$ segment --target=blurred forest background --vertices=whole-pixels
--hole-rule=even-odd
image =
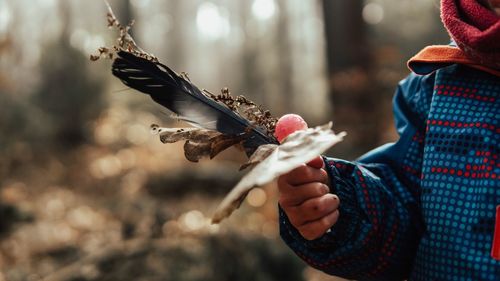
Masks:
[[[112,45],[117,33],[106,28],[106,8],[101,0],[0,0],[0,194],[0,281],[41,280],[292,280],[336,280],[305,266],[280,240],[277,225],[276,191],[273,185],[252,192],[239,212],[219,226],[209,225],[209,219],[217,203],[242,175],[237,169],[245,157],[235,150],[226,151],[214,160],[193,164],[183,158],[182,144],[165,145],[149,133],[149,124],[174,125],[168,113],[145,96],[133,93],[110,74],[110,61],[90,62],[88,58],[98,47]],[[275,116],[291,112],[301,114],[313,126],[333,120],[335,130],[346,130],[349,134],[345,141],[329,152],[330,156],[353,159],[370,149],[397,138],[392,123],[391,98],[398,81],[407,75],[406,60],[428,44],[447,44],[449,39],[439,20],[439,0],[210,0],[109,0],[121,22],[137,20],[132,32],[139,45],[178,72],[186,71],[197,85],[215,92],[226,85],[235,94],[243,94],[270,109]]]

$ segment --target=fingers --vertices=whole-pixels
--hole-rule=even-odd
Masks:
[[[305,239],[312,240],[319,237],[335,224],[339,217],[339,213],[338,209],[340,202],[339,198],[335,195],[331,194],[328,186],[329,182],[328,174],[324,169],[324,163],[322,157],[318,157],[305,164],[278,178],[279,199],[279,204],[288,217],[290,222],[300,233]]]
[[[337,210],[339,206],[339,200],[337,196],[333,194],[326,194],[320,197],[316,197],[305,201],[301,204],[297,206],[291,206],[281,205],[285,212],[287,214],[292,225],[298,228],[315,221],[320,219]]]
[[[316,239],[320,237],[327,232],[327,230],[331,228],[337,221],[339,217],[339,212],[340,211],[336,210],[319,219],[298,227],[296,227],[299,232],[304,238],[308,240],[312,240]]]
[[[308,166],[315,168],[320,169],[324,167],[324,162],[321,156],[319,156],[307,163],[307,167]]]
[[[304,164],[299,167],[284,175],[278,178],[278,186],[281,190],[281,188],[290,188],[294,186],[314,182],[318,182],[326,184],[328,183],[328,176],[327,172],[323,169],[319,169],[308,166]]]
[[[317,182],[308,183],[303,185],[297,186],[293,186],[289,192],[284,192],[280,193],[279,202],[281,206],[290,207],[296,206],[300,205],[306,201],[306,200],[322,196],[329,193],[329,187],[323,183]]]

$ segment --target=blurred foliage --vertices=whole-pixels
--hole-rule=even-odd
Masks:
[[[9,90],[10,86],[7,80],[0,71],[0,104],[2,108],[0,112],[0,183],[11,174],[12,169],[17,168],[22,161],[23,156],[19,154],[20,150],[19,141],[27,140],[33,138],[33,134],[29,130],[29,117],[26,113],[30,112],[30,107],[19,97],[12,95]],[[16,223],[21,222],[28,222],[33,220],[33,216],[20,210],[15,205],[7,204],[3,204],[0,197],[0,238],[8,235]],[[11,47],[9,43],[9,38],[0,41],[0,55]]]
[[[198,193],[208,197],[221,197],[231,190],[243,175],[234,173],[229,173],[226,171],[238,169],[236,165],[219,165],[218,167],[209,169],[205,168],[196,169],[195,171],[190,169],[183,169],[169,173],[161,173],[150,175],[144,187],[151,195],[159,197],[183,197]]]
[[[202,281],[229,281],[233,280],[250,281],[263,281],[280,280],[299,281],[304,280],[302,273],[305,265],[297,259],[287,253],[284,247],[274,247],[269,240],[257,237],[253,238],[245,238],[235,235],[219,235],[217,236],[203,236],[198,239],[198,247],[187,247],[181,242],[177,245],[169,246],[159,243],[142,246],[131,253],[115,253],[100,261],[97,265],[98,272],[94,278],[74,277],[68,280],[100,280],[104,281],[119,280],[151,280]]]
[[[0,238],[1,238],[9,234],[13,227],[16,223],[25,222],[32,222],[34,218],[32,214],[24,212],[20,210],[15,206],[6,204],[0,204]]]
[[[199,237],[196,244],[188,244],[191,239],[184,239],[176,240],[177,245],[166,240],[144,241],[134,240],[125,246],[109,247],[90,257],[78,261],[78,250],[71,247],[50,254],[53,259],[64,261],[69,265],[60,270],[48,276],[45,280],[50,281],[73,281],[78,280],[85,281],[138,280],[213,281],[237,280],[246,281],[264,281],[279,280],[300,281],[304,280],[302,272],[305,266],[296,258],[288,254],[285,248],[272,246],[270,241],[259,237],[245,238],[228,234],[217,236],[208,235]]]
[[[11,81],[5,73],[0,70],[0,104],[2,107],[0,111],[0,155],[3,165],[0,165],[0,179],[8,176],[9,163],[19,158],[19,146],[20,143],[34,141],[36,138],[38,128],[32,126],[32,120],[37,117],[33,112],[33,108],[27,100],[21,95],[12,90],[16,88],[15,81]],[[10,44],[3,44],[0,41],[0,57],[4,56],[14,47]],[[10,36],[4,42],[10,41]]]
[[[0,103],[2,106],[2,110],[0,110],[0,135],[2,136],[0,139],[0,150],[4,151],[9,149],[21,137],[28,137],[27,126],[29,119],[29,115],[25,114],[30,111],[28,106],[4,91],[0,84]]]
[[[34,103],[42,109],[46,119],[47,134],[48,142],[55,146],[62,145],[66,147],[72,147],[92,140],[90,124],[96,119],[106,106],[104,95],[104,80],[96,75],[95,71],[91,71],[88,58],[80,51],[71,46],[66,35],[59,40],[52,42],[44,48],[40,65],[41,83],[33,95]]]

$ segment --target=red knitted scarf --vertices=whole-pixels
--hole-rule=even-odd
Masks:
[[[480,64],[496,69],[500,69],[500,17],[494,12],[484,7],[475,0],[441,0],[441,17],[444,24],[453,39],[457,44],[459,48],[463,50],[467,56]]]

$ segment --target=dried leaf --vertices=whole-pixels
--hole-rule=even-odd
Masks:
[[[195,142],[205,142],[217,136],[222,134],[216,131],[203,129],[199,128],[164,128],[154,124],[151,127],[151,134],[157,134],[160,136],[160,140],[164,143],[173,143],[184,140],[191,140]]]
[[[206,142],[192,142],[189,140],[187,140],[184,145],[184,152],[186,159],[192,162],[197,162],[201,159],[209,156],[211,153],[210,149],[211,145],[208,141]]]
[[[207,157],[212,158],[219,154],[219,153],[232,146],[241,143],[244,139],[244,135],[233,136],[220,133],[216,131],[199,128],[163,128],[153,124],[151,127],[151,133],[160,135],[160,140],[164,143],[172,143],[186,140],[184,147],[184,151],[186,159],[193,162],[197,162],[202,158]]]
[[[221,152],[230,147],[236,144],[238,144],[242,141],[242,137],[236,137],[220,134],[214,137],[200,141],[190,139],[185,142],[184,148],[185,156],[189,161],[193,162],[197,162],[201,159],[207,157],[211,159]]]
[[[296,132],[287,137],[282,144],[277,147],[271,154],[244,176],[241,180],[224,199],[217,208],[212,218],[212,223],[218,223],[230,215],[233,211],[239,207],[249,191],[255,187],[263,185],[311,160],[331,147],[342,140],[346,133],[344,132],[336,134],[331,130],[332,123],[329,124]]]
[[[230,147],[238,144],[242,143],[243,140],[245,140],[245,135],[234,136],[224,135],[226,134],[222,134],[220,135],[215,137],[210,140],[211,142],[211,150],[210,159],[211,159],[221,152]]]

